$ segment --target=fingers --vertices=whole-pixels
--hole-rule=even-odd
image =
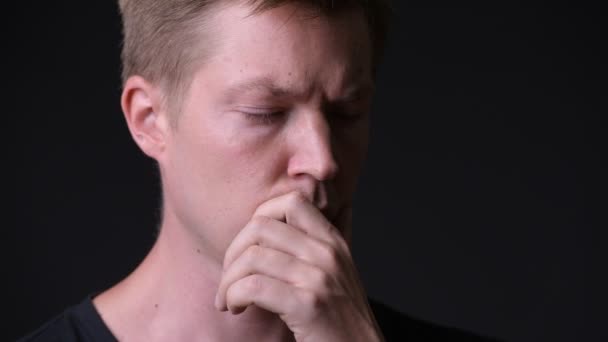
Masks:
[[[229,310],[234,313],[240,313],[248,306],[254,304],[265,309],[285,316],[284,321],[292,323],[298,321],[295,317],[301,317],[301,312],[314,312],[318,303],[327,303],[339,301],[345,298],[360,298],[357,281],[353,279],[356,275],[347,242],[341,234],[323,214],[308,199],[298,192],[293,192],[270,200],[259,206],[246,226],[239,232],[226,251],[224,259],[224,271],[221,278],[216,299],[216,307],[221,310]],[[346,226],[350,224],[351,212],[348,207],[335,218],[337,224]],[[359,307],[358,299],[350,307]],[[307,315],[307,322],[315,315]]]
[[[236,236],[226,251],[223,264],[224,270],[228,269],[233,262],[248,248],[253,245],[257,245],[278,250],[303,260],[314,265],[319,266],[315,261],[319,255],[327,252],[328,247],[326,243],[312,238],[303,231],[287,224],[265,216],[254,216],[241,232]]]
[[[227,307],[234,315],[242,312],[250,305],[255,305],[262,308],[280,315],[289,315],[297,310],[298,304],[297,298],[299,294],[294,287],[290,286],[279,280],[264,275],[254,274],[238,280],[227,289],[226,297]]]
[[[281,318],[292,332],[296,341],[382,341],[381,333],[370,309],[366,304],[365,297],[353,297],[338,289],[324,295],[316,291],[299,288],[280,280],[261,274],[251,274],[234,282],[226,291],[226,309],[236,315],[246,310],[248,306],[253,305],[276,314]]]
[[[295,191],[272,199],[259,206],[253,216],[266,216],[286,223],[302,230],[312,237],[338,248],[342,248],[347,247],[340,233],[324,215],[300,192]]]
[[[220,283],[216,300],[216,307],[221,310],[226,310],[226,293],[228,288],[239,282],[239,279],[244,279],[251,275],[261,275],[281,281],[297,288],[312,290],[316,290],[330,287],[330,280],[322,270],[299,259],[293,256],[274,249],[252,245],[237,259],[230,266],[224,273]]]

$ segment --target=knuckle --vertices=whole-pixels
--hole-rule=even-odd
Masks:
[[[294,191],[289,194],[288,201],[288,205],[292,208],[296,208],[300,206],[307,201],[307,200],[302,193],[298,191]]]
[[[334,244],[336,251],[350,258],[352,257],[349,245],[348,244],[340,235]]]
[[[333,236],[333,232],[337,230],[336,229],[331,223],[328,223],[326,227],[328,228],[326,229],[332,233],[332,238],[327,240],[326,242],[329,247],[333,249],[337,252],[341,249],[340,239],[336,238]]]
[[[250,295],[254,295],[260,292],[261,291],[263,286],[261,277],[258,275],[251,275],[249,276],[243,280],[243,286],[246,293]]]
[[[315,269],[309,276],[312,286],[314,290],[321,294],[325,293],[331,285],[331,277],[325,272],[320,269]]]
[[[323,311],[325,303],[320,296],[313,292],[304,292],[301,297],[301,303],[308,313],[313,317],[317,315],[317,313]]]
[[[263,257],[264,253],[264,252],[263,248],[258,245],[252,245],[247,248],[245,252],[246,257],[250,263],[252,263],[257,259]]]
[[[267,212],[270,208],[271,206],[270,202],[267,201],[260,204],[256,209],[253,215],[256,216],[262,216],[262,212],[263,213]]]
[[[338,263],[339,258],[339,254],[336,249],[329,245],[324,245],[321,249],[321,256],[326,267],[329,272],[334,273],[338,271],[339,261]]]
[[[260,233],[271,223],[272,219],[266,216],[260,215],[256,215],[251,219],[250,223],[251,229],[255,232]]]

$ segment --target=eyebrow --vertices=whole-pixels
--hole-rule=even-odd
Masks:
[[[274,97],[284,97],[291,94],[292,92],[285,88],[279,86],[275,83],[268,77],[259,77],[229,87],[225,94],[226,94],[226,98],[231,99],[240,94],[256,91],[266,92]]]
[[[269,77],[258,77],[229,87],[225,93],[227,99],[231,100],[241,94],[258,91],[266,93],[274,97],[284,97],[293,96],[300,92],[279,86]],[[362,93],[373,92],[375,85],[373,81],[367,82],[357,82],[345,88],[342,98],[347,100]],[[303,91],[304,94],[307,91]]]

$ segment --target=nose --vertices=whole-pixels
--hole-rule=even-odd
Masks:
[[[330,127],[324,115],[320,112],[310,113],[310,112],[300,116],[288,137],[292,152],[287,171],[290,176],[309,175],[319,181],[325,181],[333,179],[336,175],[338,171],[338,165],[333,155],[331,131]]]

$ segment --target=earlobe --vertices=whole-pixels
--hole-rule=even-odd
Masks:
[[[130,132],[135,142],[145,154],[157,160],[158,161],[164,151],[167,134],[167,126],[164,122],[165,118],[162,114],[161,101],[159,90],[153,85],[140,76],[131,76],[125,83],[121,99],[122,109]]]

